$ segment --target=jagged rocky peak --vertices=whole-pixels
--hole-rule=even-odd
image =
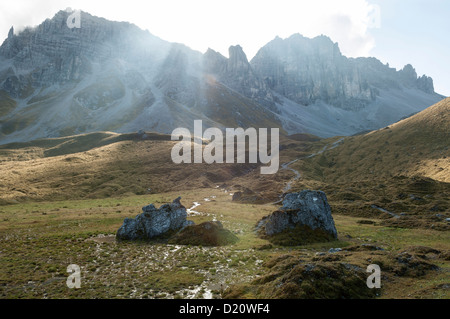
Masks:
[[[238,72],[242,71],[245,72],[249,71],[250,67],[247,57],[242,48],[239,44],[235,46],[230,46],[229,50],[228,69],[229,72]]]
[[[393,88],[398,89],[404,87],[418,89],[428,93],[434,93],[432,80],[427,77],[417,78],[417,74],[413,67],[408,64],[398,72],[374,58],[347,58],[341,54],[338,44],[333,42],[329,37],[323,35],[310,39],[297,33],[286,39],[276,38],[260,49],[251,62],[252,69],[266,81],[267,85],[276,92],[300,104],[307,105],[322,101],[347,110],[357,110],[363,108],[375,100],[381,90]]]
[[[297,45],[301,48],[307,52],[311,52],[323,57],[332,57],[335,55],[342,55],[339,48],[338,43],[334,43],[328,36],[322,35],[315,37],[311,39],[305,37],[299,34],[296,34],[288,38],[288,43],[292,43]]]
[[[407,83],[414,83],[417,79],[417,75],[416,71],[411,64],[406,64],[403,69],[398,72],[402,80]]]
[[[257,101],[266,105],[271,104],[272,95],[268,90],[263,80],[258,76],[255,73],[250,65],[246,55],[240,45],[229,46],[229,57],[228,59],[219,53],[211,49],[209,49],[203,56],[203,63],[204,73],[213,75],[221,82],[227,86],[249,98],[255,99]]]
[[[329,37],[321,36],[311,39],[295,34],[286,39],[276,38],[260,50],[252,60],[251,65],[257,74],[265,80],[268,86],[280,94],[300,104],[309,105],[319,100],[341,107],[351,109],[362,107],[373,100],[373,94],[366,82],[362,77],[358,69],[342,56],[337,43],[333,43]]]
[[[45,66],[51,64],[64,64],[64,60],[71,59],[75,56],[96,57],[102,57],[102,48],[101,43],[105,41],[108,33],[104,27],[105,22],[100,23],[101,18],[95,18],[84,12],[80,13],[83,28],[69,28],[66,23],[71,12],[60,11],[51,19],[47,19],[41,24],[33,28],[28,27],[19,33],[15,35],[11,29],[8,37],[3,43],[0,49],[0,55],[12,59],[15,67],[20,70],[25,70]]]
[[[434,86],[432,78],[425,75],[418,77],[417,73],[411,64],[406,64],[404,68],[398,71],[399,79],[404,86],[410,87],[417,88],[422,91],[428,93],[434,93]]]
[[[416,82],[417,83],[417,87],[424,92],[429,93],[431,94],[435,92],[434,89],[434,85],[433,80],[432,78],[425,75],[419,77]]]
[[[258,56],[270,52],[275,52],[279,55],[286,57],[288,57],[294,53],[298,56],[302,56],[315,55],[322,58],[329,57],[327,58],[341,57],[342,55],[340,51],[338,43],[334,43],[328,36],[321,35],[311,39],[304,36],[298,33],[297,33],[285,39],[282,39],[278,36],[276,37],[260,50],[251,62],[251,65],[258,60]]]
[[[208,48],[208,49],[203,56],[203,68],[205,73],[210,74],[222,74],[227,71],[226,70],[227,62],[227,58],[218,52],[217,52],[210,48]]]
[[[234,46],[229,46],[229,57],[228,59],[221,54],[209,48],[203,56],[203,65],[205,73],[210,73],[225,76],[243,75],[251,71],[250,65],[245,53],[240,45]]]
[[[0,56],[3,56],[7,58],[11,58],[12,57],[17,53],[18,49],[16,48],[14,34],[14,28],[12,25],[9,31],[7,39],[4,42],[2,46],[0,46]]]
[[[94,16],[80,10],[80,28],[68,26],[67,21],[72,12],[61,10],[51,19],[47,19],[39,25],[33,28],[29,27],[17,34],[13,34],[11,29],[9,35],[0,48],[0,55],[9,58],[14,58],[15,67],[26,69],[51,62],[53,58],[64,57],[76,54],[97,61],[102,61],[112,56],[122,57],[127,56],[138,46],[146,42],[144,46],[162,42],[148,32],[140,29],[136,26],[127,22],[115,22]]]
[[[11,29],[7,38],[0,47],[0,56],[10,60],[8,64],[14,66],[15,72],[23,77],[15,74],[7,74],[0,69],[0,87],[14,96],[13,91],[8,83],[12,83],[13,77],[18,77],[21,86],[27,86],[29,81],[34,88],[77,82],[93,72],[94,68],[105,70],[113,68],[119,60],[126,61],[126,68],[135,68],[144,74],[153,74],[158,65],[156,61],[161,61],[167,54],[170,47],[169,43],[158,38],[128,22],[115,22],[94,16],[79,10],[80,28],[68,24],[68,19],[75,11],[59,11],[52,19],[47,19],[38,26],[26,28],[17,34]]]
[[[12,25],[8,33],[8,38],[11,39],[14,35],[14,28]]]
[[[227,72],[222,78],[226,85],[247,97],[253,99],[267,107],[272,108],[274,104],[273,101],[273,96],[267,87],[263,79],[258,75],[255,72],[251,66],[243,49],[240,45],[229,46],[229,58],[227,62]]]

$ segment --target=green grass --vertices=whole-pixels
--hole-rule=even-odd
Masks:
[[[339,231],[341,235],[349,234],[357,240],[368,243],[375,243],[386,249],[393,250],[398,250],[410,246],[425,246],[447,250],[450,248],[450,233],[445,231],[439,231],[428,229],[420,229],[397,228],[372,225],[360,225],[355,218],[341,215],[335,215],[335,223],[339,223]],[[376,219],[368,219],[374,221],[376,224],[380,221]]]
[[[220,297],[222,291],[239,283],[250,283],[255,279],[268,273],[263,265],[272,258],[284,254],[306,258],[314,258],[316,252],[325,252],[332,248],[346,248],[356,244],[372,244],[393,252],[420,245],[448,251],[450,239],[448,232],[418,229],[402,229],[377,226],[379,220],[374,219],[375,225],[358,223],[360,218],[342,215],[334,215],[339,237],[337,241],[289,247],[274,245],[262,250],[257,248],[268,244],[267,240],[259,238],[252,230],[257,220],[276,209],[271,205],[240,204],[231,201],[231,196],[218,189],[199,189],[182,193],[182,203],[189,208],[195,200],[202,204],[196,209],[203,214],[189,218],[198,224],[216,218],[222,222],[225,228],[235,233],[239,241],[233,245],[211,248],[191,245],[177,246],[161,243],[131,242],[116,242],[112,237],[126,217],[133,217],[141,212],[141,207],[152,202],[158,205],[172,201],[180,192],[113,198],[34,203],[30,202],[0,207],[0,288],[0,298],[190,298],[195,288],[212,291],[215,297]],[[448,296],[439,286],[445,278],[441,272],[430,277],[412,290],[412,294],[421,292],[438,298]],[[66,267],[73,263],[80,265],[82,273],[82,289],[72,291],[66,287]],[[381,297],[398,295],[399,285],[391,284]],[[350,253],[349,259],[361,263],[359,253]],[[449,261],[439,261],[441,269],[449,269]],[[413,285],[413,279],[402,279],[402,285]],[[217,197],[209,201],[201,200],[212,195]]]
[[[175,194],[169,194],[103,199],[32,203],[2,206],[0,212],[0,239],[2,252],[0,281],[2,285],[1,297],[16,298],[59,298],[84,297],[123,298],[132,297],[169,298],[181,293],[187,296],[187,290],[200,286],[204,282],[218,291],[216,286],[227,285],[243,278],[253,278],[259,271],[260,266],[250,262],[258,259],[258,254],[253,254],[248,244],[242,243],[238,247],[230,246],[218,249],[209,249],[205,247],[184,246],[178,250],[177,246],[153,243],[135,243],[108,241],[104,242],[98,241],[97,236],[114,235],[125,217],[133,217],[139,213],[141,207],[151,202],[157,205],[173,200]],[[82,290],[74,291],[67,288],[63,279],[67,277],[66,268],[71,263],[79,264],[82,269]],[[200,191],[185,194],[183,202],[186,206],[191,207],[191,197],[200,195]],[[229,195],[216,190],[211,190],[201,195],[206,197],[215,191],[217,197],[229,199]],[[204,219],[212,220],[212,216],[200,216],[191,218],[197,223]],[[238,226],[224,216],[223,220],[225,225]],[[240,275],[234,276],[236,270]]]

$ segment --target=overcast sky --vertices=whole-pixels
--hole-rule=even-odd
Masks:
[[[435,91],[450,97],[450,36],[450,0],[319,0],[311,1],[289,0],[174,0],[146,1],[130,0],[122,1],[72,0],[15,0],[0,2],[0,37],[3,41],[12,25],[18,32],[26,26],[34,26],[53,16],[56,12],[67,8],[80,9],[94,15],[117,21],[128,21],[168,41],[184,43],[193,49],[205,52],[209,47],[227,56],[229,45],[240,44],[250,60],[262,46],[277,36],[285,38],[295,33],[310,37],[325,34],[338,43],[343,54],[350,57],[373,56],[398,69],[409,63],[413,65],[419,75],[425,74],[434,78]]]

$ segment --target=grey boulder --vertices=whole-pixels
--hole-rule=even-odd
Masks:
[[[319,229],[324,231],[334,238],[337,238],[337,232],[333,218],[331,214],[331,209],[328,203],[327,198],[324,192],[320,191],[305,190],[298,193],[290,193],[286,195],[283,201],[283,206],[277,211],[268,216],[264,217],[257,225],[257,229],[261,229],[264,226],[265,235],[271,236],[282,232],[285,230],[294,228],[298,225],[307,226],[313,230]]]
[[[187,212],[185,207],[180,202],[181,197],[177,197],[172,203],[163,205],[158,209],[152,204],[146,206],[142,208],[143,212],[135,217],[134,219],[126,218],[116,234],[116,238],[120,240],[141,240],[150,239],[166,233],[169,231],[176,231],[194,223],[191,221],[187,221]]]

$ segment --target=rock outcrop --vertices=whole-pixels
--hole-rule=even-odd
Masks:
[[[256,74],[265,80],[269,88],[293,101],[306,106],[313,104],[320,100],[332,105],[343,109],[355,111],[363,108],[374,101],[380,93],[379,89],[404,87],[420,90],[426,93],[434,93],[433,83],[426,77],[422,79],[417,77],[417,73],[412,66],[408,64],[401,70],[397,71],[374,58],[366,58],[350,59],[342,55],[338,45],[326,36],[320,36],[310,39],[297,33],[286,39],[276,38],[260,49],[256,55],[251,61],[251,65]]]
[[[171,203],[162,205],[158,210],[153,204],[151,204],[142,208],[143,212],[135,217],[134,219],[126,218],[123,224],[116,233],[116,238],[120,240],[145,240],[160,236],[170,231],[176,231],[194,223],[191,221],[187,221],[187,212],[185,207],[180,202],[181,197],[179,197]]]
[[[240,45],[238,45],[229,47],[229,59],[224,58],[221,54],[210,49],[203,55],[203,70],[206,75],[212,75],[217,79],[228,87],[238,92],[247,97],[252,99],[265,106],[270,108],[274,106],[274,98],[271,92],[262,78],[255,73],[250,64],[245,53]]]
[[[319,99],[336,106],[357,108],[365,105],[375,98],[374,93],[369,85],[367,80],[363,78],[359,69],[351,64],[347,58],[342,55],[337,44],[332,42],[328,37],[323,36],[310,39],[296,34],[285,40],[277,38],[272,41],[262,48],[252,60],[251,64],[256,73],[266,80],[270,88],[291,100],[303,105],[309,105],[314,103]]]
[[[325,241],[332,240],[337,238],[337,231],[331,213],[331,209],[327,201],[325,193],[321,191],[304,190],[298,193],[290,193],[285,196],[282,207],[268,216],[264,217],[256,226],[257,231],[263,236],[269,238],[282,234],[289,236],[289,242],[286,242],[284,237],[279,244],[295,244],[308,243],[316,241]]]

